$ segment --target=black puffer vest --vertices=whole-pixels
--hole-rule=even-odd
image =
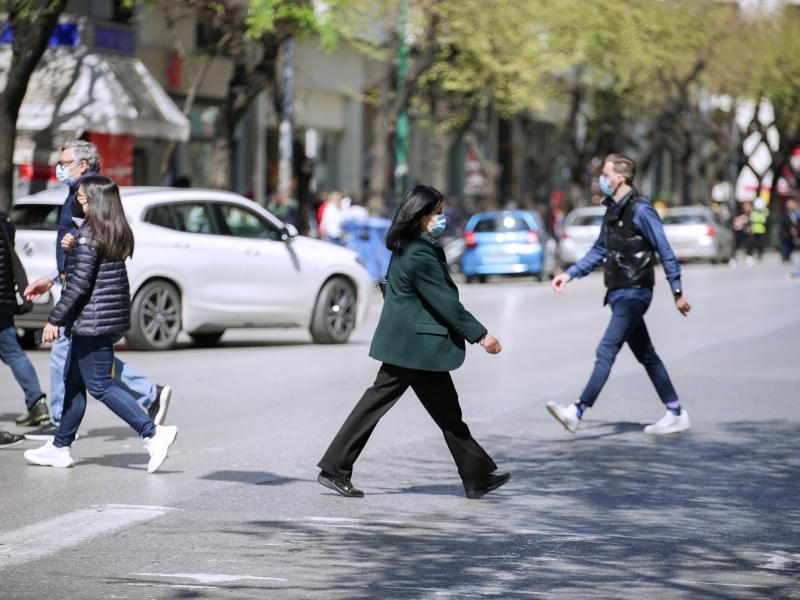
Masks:
[[[635,227],[633,222],[636,204],[641,201],[641,197],[635,190],[615,208],[609,207],[604,216],[605,240],[607,255],[604,270],[604,279],[606,287],[611,290],[622,288],[651,288],[655,286],[654,250],[651,245]]]
[[[59,301],[53,309],[48,320],[52,324],[66,327],[68,335],[95,336],[110,334],[122,334],[130,328],[130,293],[125,261],[111,261],[100,255],[93,242],[88,228],[84,227],[75,232],[76,242],[72,250],[67,254],[65,284]]]

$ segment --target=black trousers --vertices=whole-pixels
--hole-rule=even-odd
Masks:
[[[497,467],[493,460],[473,438],[468,427],[463,421],[457,394],[449,372],[437,372],[408,369],[384,363],[379,370],[374,384],[367,389],[338,432],[318,465],[324,471],[336,477],[351,477],[353,466],[378,422],[410,386],[432,418],[440,428],[463,481],[467,483],[481,482]]]

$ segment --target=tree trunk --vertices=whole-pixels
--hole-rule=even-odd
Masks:
[[[456,140],[456,136],[449,132],[436,131],[434,135],[434,144],[432,164],[432,186],[447,196],[449,158],[451,150]]]
[[[367,207],[370,213],[375,216],[383,216],[385,209],[385,200],[384,196],[387,184],[389,163],[389,139],[394,128],[387,122],[385,114],[388,110],[384,107],[380,107],[373,122],[373,141],[371,147],[371,159]]]
[[[481,168],[488,181],[487,208],[498,208],[498,200],[499,180],[502,173],[502,166],[497,162],[491,159],[485,154],[481,148],[476,135],[472,131],[465,133],[464,140],[469,149],[481,166]]]
[[[13,4],[7,8],[7,20],[14,32],[11,63],[8,70],[5,87],[0,93],[0,210],[9,210],[13,199],[13,177],[14,171],[13,158],[16,134],[16,123],[21,105],[25,95],[30,78],[46,48],[48,41],[57,22],[66,5],[67,0],[51,0],[45,8],[35,10]],[[20,18],[20,12],[30,11]]]

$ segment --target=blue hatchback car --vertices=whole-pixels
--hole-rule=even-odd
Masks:
[[[465,228],[465,249],[461,257],[461,268],[468,284],[477,279],[483,283],[489,275],[531,274],[540,282],[544,275],[544,248],[539,224],[533,213],[522,210],[510,210],[508,211],[484,212],[472,215]]]

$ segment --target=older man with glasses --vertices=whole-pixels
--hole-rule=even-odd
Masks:
[[[73,212],[73,205],[77,191],[83,178],[100,174],[100,160],[96,145],[85,141],[75,140],[64,145],[56,166],[56,178],[68,187],[68,195],[60,211],[56,244],[57,269],[48,277],[43,277],[32,283],[25,289],[25,298],[36,299],[51,288],[55,284],[60,285],[64,278],[66,252],[74,241],[72,233],[82,221]],[[115,357],[113,369],[114,384],[124,387],[148,413],[157,425],[163,424],[172,394],[171,387],[155,384],[127,364]],[[64,371],[70,340],[62,333],[52,347],[51,359],[50,423],[25,435],[29,439],[47,439],[53,437],[58,427],[63,409],[65,387],[64,382]],[[32,415],[27,413],[20,416],[16,422],[21,425],[36,425],[35,419],[41,420],[41,415]]]

